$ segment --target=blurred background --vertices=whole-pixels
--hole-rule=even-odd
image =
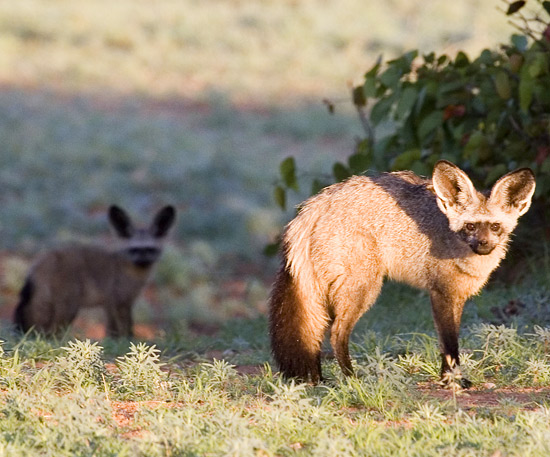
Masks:
[[[64,0],[0,0],[0,316],[7,327],[25,274],[34,256],[43,249],[69,239],[101,242],[109,236],[105,209],[113,202],[126,208],[137,220],[148,221],[155,210],[167,202],[176,205],[180,213],[171,241],[149,287],[136,306],[137,335],[148,339],[172,329],[211,334],[227,319],[264,315],[267,295],[278,261],[263,255],[264,246],[275,239],[284,223],[292,217],[292,205],[308,195],[297,193],[284,214],[273,201],[272,195],[280,161],[291,154],[302,168],[318,174],[327,173],[336,158],[349,155],[361,130],[348,93],[381,54],[388,59],[410,49],[454,55],[459,48],[471,54],[507,41],[512,31],[499,0],[430,1],[390,0],[381,3],[356,0],[163,0],[151,1]],[[101,315],[94,312],[80,316],[75,331],[99,339],[104,333]],[[330,115],[322,99],[331,99],[337,109]]]

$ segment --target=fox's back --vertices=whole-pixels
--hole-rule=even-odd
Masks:
[[[431,182],[407,172],[403,173],[390,173],[375,177],[355,176],[344,182],[329,187],[306,202],[299,214],[289,225],[286,232],[287,260],[293,268],[303,267],[306,259],[310,259],[314,274],[325,283],[330,283],[341,275],[359,274],[370,275],[373,269],[393,279],[404,281],[416,287],[427,288],[438,270],[455,269],[457,259],[463,259],[468,262],[474,261],[474,256],[469,248],[459,241],[449,227],[449,219],[438,209],[436,197],[431,188]],[[482,261],[488,264],[489,271],[479,276],[486,276],[498,264],[500,253],[496,252]],[[305,233],[310,234],[306,243],[299,240]]]
[[[142,274],[116,252],[108,250],[100,246],[81,244],[69,244],[51,250],[39,257],[29,273],[37,289],[36,299],[68,302],[73,301],[80,306],[85,307],[103,306],[105,302],[113,300],[115,296],[122,298],[127,294],[137,295],[144,281]]]

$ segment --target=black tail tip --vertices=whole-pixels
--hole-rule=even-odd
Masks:
[[[309,382],[316,384],[322,381],[321,362],[320,352],[317,354],[310,354],[305,351],[298,351],[299,353],[289,351],[282,354],[279,352],[273,351],[273,356],[281,374],[284,379],[289,380],[294,379],[299,382]]]
[[[34,287],[31,279],[27,278],[20,292],[20,297],[19,302],[15,310],[13,319],[15,326],[16,330],[22,333],[26,332],[29,328],[28,323],[26,317],[26,312],[30,304],[33,295]]]

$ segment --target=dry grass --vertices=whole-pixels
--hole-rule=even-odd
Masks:
[[[425,52],[436,49],[454,54],[458,48],[473,52],[504,40],[511,31],[504,16],[495,10],[503,4],[498,0],[453,2],[410,2],[402,0],[378,3],[363,2],[359,0],[249,1],[192,0],[155,2],[123,0],[72,1],[22,0],[15,3],[5,0],[0,3],[0,82],[35,87],[51,86],[65,90],[174,95],[196,98],[211,92],[223,93],[232,99],[265,105],[307,97],[341,94],[349,81],[358,79],[381,52],[390,57],[409,49],[418,47]]]

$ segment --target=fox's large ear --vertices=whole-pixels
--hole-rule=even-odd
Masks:
[[[132,222],[125,210],[115,205],[109,206],[108,216],[109,220],[112,226],[115,230],[118,235],[123,238],[130,238],[133,234],[135,230]]]
[[[155,216],[150,228],[151,235],[157,238],[164,237],[167,233],[175,221],[176,211],[174,207],[169,205],[162,208]]]
[[[489,200],[490,202],[499,206],[506,211],[517,211],[518,217],[524,214],[529,209],[535,189],[535,178],[533,172],[528,168],[523,168],[511,172],[505,175],[498,180],[492,188]]]
[[[471,181],[466,174],[455,165],[445,160],[440,160],[435,165],[432,178],[433,186],[437,197],[438,205],[446,215],[449,209],[459,207],[464,207],[471,203],[476,198],[477,192]]]

